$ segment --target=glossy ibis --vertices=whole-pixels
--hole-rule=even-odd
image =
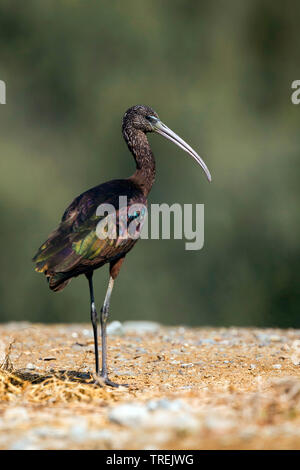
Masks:
[[[70,282],[72,278],[82,274],[86,276],[89,284],[91,316],[94,338],[96,370],[97,377],[101,377],[101,382],[111,386],[118,386],[109,380],[107,370],[106,326],[109,310],[110,300],[115,280],[126,255],[132,248],[138,239],[129,237],[120,237],[121,227],[124,221],[124,210],[119,205],[119,196],[127,196],[127,207],[125,207],[125,218],[128,223],[130,208],[133,204],[147,204],[147,197],[155,179],[155,160],[146,135],[148,133],[155,132],[169,139],[193,157],[203,169],[210,182],[211,178],[208,168],[199,156],[187,143],[161,122],[156,112],[148,106],[136,105],[127,110],[123,118],[122,132],[127,145],[135,160],[136,170],[133,175],[126,179],[113,180],[97,186],[78,196],[65,211],[57,229],[52,232],[47,240],[39,249],[33,260],[36,264],[36,270],[46,275],[51,290],[60,291]],[[98,347],[97,314],[95,306],[93,284],[93,271],[107,263],[111,266],[108,286],[100,317],[102,346],[102,367],[99,371]],[[98,236],[96,228],[100,218],[96,213],[98,206],[109,203],[116,208],[116,226],[118,227],[117,238],[113,239]]]

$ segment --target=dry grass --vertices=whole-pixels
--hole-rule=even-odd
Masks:
[[[76,402],[89,403],[107,398],[107,392],[98,386],[69,380],[59,378],[54,375],[35,378],[24,374],[16,374],[2,370],[0,373],[0,401],[14,401],[18,397],[22,396],[25,403],[52,404],[67,404],[71,402]]]

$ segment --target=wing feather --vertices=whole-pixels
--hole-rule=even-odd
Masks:
[[[129,203],[140,197],[140,193],[130,180],[115,180],[91,189],[77,197],[68,207],[65,211],[58,228],[51,233],[48,238],[41,246],[33,259],[36,264],[36,271],[45,273],[49,280],[50,289],[59,290],[59,284],[66,284],[66,280],[85,271],[88,265],[101,265],[113,258],[117,257],[123,253],[129,251],[135,242],[135,240],[100,238],[96,231],[97,223],[106,217],[96,216],[96,210],[100,204],[109,203],[118,208],[120,194],[127,196]]]

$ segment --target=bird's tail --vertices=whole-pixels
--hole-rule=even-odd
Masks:
[[[65,279],[66,275],[67,274],[62,273],[58,273],[54,275],[47,277],[47,281],[48,279],[50,289],[56,292],[63,290],[71,281],[71,278],[69,278]]]
[[[70,277],[67,272],[55,272],[55,268],[51,265],[55,264],[52,262],[55,261],[55,253],[47,253],[47,247],[45,243],[39,250],[33,259],[36,264],[35,271],[40,273],[44,273],[47,279],[50,289],[56,292],[62,290],[71,281]]]
[[[46,261],[42,262],[40,262],[36,263],[36,266],[35,271],[42,273],[44,273],[47,279],[49,286],[50,289],[56,292],[61,290],[65,288],[69,283],[71,279],[68,274],[69,273],[65,273],[61,272],[55,273],[49,269]]]
[[[49,284],[49,288],[54,291],[61,291],[70,281],[72,276],[69,274],[72,272],[72,268],[79,262],[80,258],[72,249],[72,245],[66,233],[59,227],[50,234],[47,240],[39,249],[33,259],[36,265],[34,270],[40,273],[44,273],[47,278]]]

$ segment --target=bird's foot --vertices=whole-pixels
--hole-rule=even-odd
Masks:
[[[101,386],[109,386],[114,388],[123,387],[128,387],[128,384],[118,384],[110,380],[107,375],[105,375],[99,374],[95,380],[95,382],[94,383]]]

